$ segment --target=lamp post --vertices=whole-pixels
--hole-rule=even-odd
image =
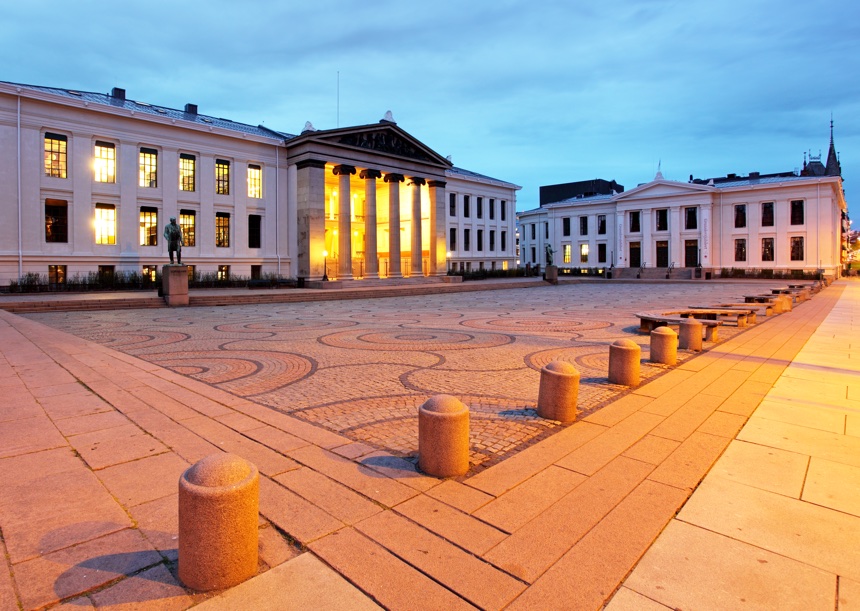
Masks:
[[[329,279],[327,275],[327,258],[328,252],[325,250],[323,250],[324,260],[324,274],[322,278],[322,281],[329,281]]]

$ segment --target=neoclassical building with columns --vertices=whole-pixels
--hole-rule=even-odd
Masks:
[[[176,217],[183,231],[183,262],[200,272],[258,277],[269,274],[296,278],[352,280],[445,275],[449,269],[515,267],[516,185],[456,167],[396,124],[390,113],[377,123],[317,131],[310,123],[297,135],[203,114],[190,102],[181,111],[133,99],[118,87],[105,94],[0,82],[0,208],[5,222],[0,227],[0,287],[28,273],[46,274],[53,283],[91,272],[136,271],[149,274],[166,261],[166,245],[161,234],[170,217]]]

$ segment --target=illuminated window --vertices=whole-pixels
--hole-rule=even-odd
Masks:
[[[230,163],[229,161],[217,159],[215,168],[216,190],[215,189],[216,194],[225,195],[229,195],[230,191]]]
[[[95,243],[102,245],[112,245],[116,244],[116,208],[114,205],[98,203],[95,208],[95,217],[94,221],[95,231]]]
[[[251,214],[248,218],[248,235],[249,241],[248,248],[261,248],[261,222],[262,218],[261,215]]]
[[[629,231],[632,233],[638,233],[641,231],[640,222],[640,211],[631,211],[629,214]]]
[[[734,228],[744,228],[747,226],[746,215],[746,204],[734,205]]]
[[[589,255],[589,244],[580,244],[580,263],[587,263]]]
[[[219,280],[228,280],[230,276],[230,265],[218,265],[217,278]]]
[[[142,266],[142,276],[154,282],[156,281],[157,266],[153,265]]]
[[[804,200],[791,200],[790,221],[790,225],[804,225]]]
[[[158,212],[157,208],[149,207],[140,207],[140,240],[139,244],[142,246],[156,246],[158,234]]]
[[[68,206],[66,200],[45,199],[45,241],[51,243],[68,243]]]
[[[658,209],[654,212],[656,213],[656,231],[668,231],[668,209]]]
[[[563,258],[563,263],[571,263],[571,244],[562,244]]]
[[[67,265],[48,265],[48,279],[50,284],[65,284],[67,272]]]
[[[248,165],[248,198],[262,198],[262,168],[258,165]]]
[[[67,136],[46,132],[44,138],[44,165],[45,175],[50,177],[67,178]]]
[[[192,210],[180,210],[179,223],[182,231],[183,241],[183,246],[192,247],[196,245],[196,212]]]
[[[766,202],[762,203],[761,214],[761,226],[766,227],[770,227],[774,226],[774,202]]]
[[[139,154],[139,187],[152,188],[157,187],[157,163],[158,153],[156,149],[141,148]]]
[[[790,238],[790,259],[793,261],[804,261],[804,237],[795,236]]]
[[[688,207],[683,210],[685,210],[685,229],[689,230],[693,230],[697,229],[697,207]]]
[[[182,191],[187,191],[191,192],[195,191],[196,157],[193,155],[181,153],[179,160],[179,189]]]
[[[218,212],[216,214],[216,230],[215,243],[216,247],[229,247],[230,243],[230,213]]]
[[[735,262],[746,262],[746,239],[735,239]]]
[[[770,237],[768,238],[762,238],[762,250],[761,257],[762,261],[774,261],[774,238]]]
[[[97,182],[110,183],[116,183],[116,155],[115,144],[96,140],[94,151],[94,179]]]

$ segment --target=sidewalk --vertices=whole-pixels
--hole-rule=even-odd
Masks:
[[[860,375],[850,358],[860,306],[860,284],[840,282],[788,313],[757,325],[551,437],[474,476],[441,482],[417,473],[408,462],[156,366],[0,311],[0,477],[6,484],[0,503],[0,528],[7,571],[0,571],[0,609],[34,609],[64,601],[73,609],[96,607],[182,609],[201,603],[204,608],[441,608],[598,608],[623,584],[609,608],[737,608],[742,597],[751,608],[811,608],[838,595],[857,606],[860,526]],[[184,468],[216,451],[231,451],[252,461],[261,469],[261,563],[259,576],[217,596],[189,593],[175,580],[177,481]]]

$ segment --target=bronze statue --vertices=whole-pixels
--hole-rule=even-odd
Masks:
[[[551,245],[548,242],[545,247],[546,259],[546,265],[549,266],[553,265],[553,255],[555,251],[553,250]]]
[[[174,263],[174,250],[177,255],[177,263],[181,265],[181,248],[183,244],[182,231],[180,227],[176,222],[176,217],[170,217],[170,222],[165,226],[164,233],[164,237],[167,242],[169,256],[171,265]]]

